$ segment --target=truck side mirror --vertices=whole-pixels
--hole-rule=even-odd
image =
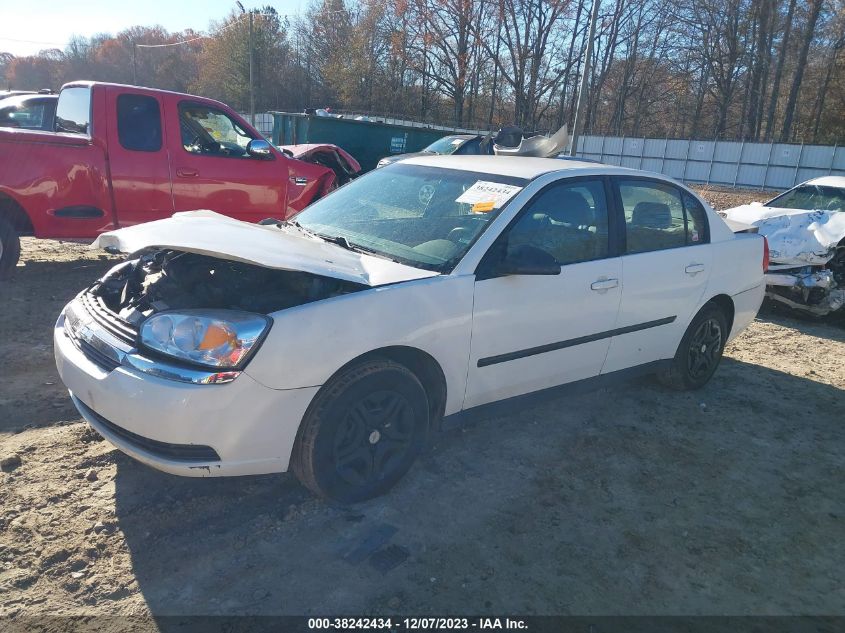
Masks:
[[[265,159],[272,157],[272,152],[270,144],[265,139],[253,139],[248,144],[246,150],[249,156],[256,158]]]

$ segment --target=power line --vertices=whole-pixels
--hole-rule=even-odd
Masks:
[[[65,46],[66,43],[51,42],[31,40],[11,38],[4,37],[0,37],[0,41],[5,41],[19,43],[24,43],[37,44],[57,46]]]
[[[135,44],[139,48],[161,48],[173,46],[177,46],[186,44],[203,39],[209,39],[239,24],[245,15],[246,14],[241,14],[231,23],[219,29],[213,33],[206,35],[202,35],[182,41],[170,43],[146,45],[148,44]],[[257,14],[260,15],[265,16],[270,14],[263,14]]]

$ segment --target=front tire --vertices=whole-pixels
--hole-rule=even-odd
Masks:
[[[292,470],[303,485],[319,496],[343,503],[352,503],[375,497],[387,491],[406,473],[425,444],[429,427],[429,403],[424,387],[413,373],[402,365],[386,359],[371,359],[349,368],[326,384],[318,394],[306,413],[295,444],[291,462]]]
[[[701,388],[711,379],[721,360],[728,335],[727,320],[722,310],[716,304],[708,303],[699,312],[691,322],[685,333],[669,368],[657,375],[660,382],[669,387],[678,390],[696,390]]]
[[[0,279],[6,279],[10,277],[19,260],[20,254],[20,239],[12,224],[0,216]]]

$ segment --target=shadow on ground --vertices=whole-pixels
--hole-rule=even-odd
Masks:
[[[386,497],[344,509],[316,501],[288,475],[216,480],[183,479],[158,473],[121,455],[117,458],[116,513],[144,600],[154,616],[187,615],[456,613],[527,614],[830,614],[842,612],[841,560],[845,560],[845,498],[843,494],[845,401],[842,390],[811,380],[728,359],[709,386],[695,394],[668,392],[645,378],[622,388],[569,397],[443,433],[402,482]],[[161,618],[161,630],[173,630],[173,620]]]

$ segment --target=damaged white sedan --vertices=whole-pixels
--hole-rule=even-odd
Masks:
[[[757,227],[760,234],[768,239],[771,261],[766,278],[768,298],[793,309],[816,316],[823,316],[845,307],[845,176],[828,176],[807,181],[763,204],[754,203],[726,210],[722,215],[729,220]]]
[[[391,165],[349,183],[288,221],[250,225],[203,210],[103,234],[94,245],[132,254],[67,305],[56,323],[54,340],[58,370],[82,416],[107,440],[142,462],[171,473],[193,476],[244,475],[291,470],[315,493],[344,502],[365,499],[384,492],[404,474],[442,418],[562,392],[573,385],[600,384],[633,374],[657,373],[674,388],[693,389],[706,384],[718,366],[725,344],[752,321],[763,298],[764,240],[755,234],[736,234],[692,192],[663,176],[597,164],[529,158],[475,157],[425,157]]]

